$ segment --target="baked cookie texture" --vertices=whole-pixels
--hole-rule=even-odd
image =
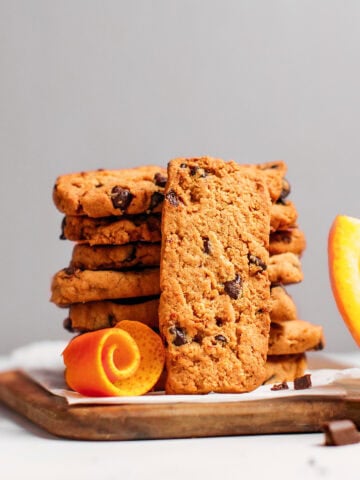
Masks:
[[[305,236],[303,231],[296,227],[292,227],[284,230],[279,230],[274,232],[270,234],[270,240],[269,251],[270,255],[273,255],[291,252],[300,256],[306,248],[306,241]]]
[[[91,246],[87,244],[76,244],[73,249],[70,266],[76,269],[89,270],[120,270],[132,268],[137,268],[145,266],[159,266],[160,262],[160,257],[161,247],[160,243],[140,243],[131,243],[123,245],[103,245]]]
[[[252,390],[264,381],[269,328],[270,286],[267,272],[271,201],[262,175],[253,169],[207,157],[195,159],[177,159],[170,162],[162,216],[162,254],[160,279],[161,291],[159,314],[159,324],[167,349],[167,373],[166,392],[171,393],[240,392]]]
[[[306,355],[302,353],[298,354],[292,355],[270,355],[267,357],[266,368],[266,372],[264,384],[269,384],[292,381],[296,378],[301,377],[305,372],[307,368],[307,364]]]
[[[285,355],[302,353],[311,350],[323,350],[325,343],[322,327],[303,320],[298,319],[286,322],[272,323],[270,331],[268,355]]]
[[[279,283],[284,285],[289,284],[301,282],[303,279],[303,274],[300,260],[298,256],[289,252],[285,253],[271,256],[269,260],[269,264],[268,268],[269,272],[269,279],[272,284],[276,284]]]
[[[155,212],[160,212],[163,199],[163,191],[166,181],[166,170],[157,166],[145,166],[136,168],[117,170],[97,170],[63,175],[57,178],[53,191],[53,200],[57,208],[66,215],[84,215],[95,218],[109,216],[117,216]]]
[[[297,308],[295,302],[291,296],[284,287],[283,285],[277,284],[272,284],[271,287],[271,300],[270,317],[272,322],[279,322],[293,320],[297,319]]]
[[[82,216],[65,216],[62,223],[62,231],[61,238],[84,243],[91,245],[122,245],[134,242],[159,242],[161,239],[161,218],[157,215],[140,215],[142,216],[124,217],[125,218],[113,217],[93,218]]]
[[[142,322],[157,330],[158,328],[158,310],[159,302],[158,298],[147,299],[137,298],[135,303],[127,303],[123,301],[102,301],[71,304],[69,310],[69,315],[64,322],[64,327],[71,331],[78,331],[83,332],[97,330],[103,328],[114,327],[119,321],[130,319]]]
[[[138,297],[157,295],[160,293],[159,284],[159,269],[153,269],[149,268],[138,271],[119,271],[103,270],[96,271],[65,268],[57,273],[53,278],[51,286],[51,301],[59,306],[67,306],[74,303],[111,299]]]

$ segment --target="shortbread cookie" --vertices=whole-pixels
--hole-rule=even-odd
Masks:
[[[267,357],[266,368],[265,384],[271,384],[285,382],[290,382],[304,374],[307,368],[306,354],[299,353],[301,354],[289,355],[271,355]]]
[[[160,263],[160,257],[161,245],[158,243],[131,243],[124,245],[105,245],[91,246],[87,244],[78,244],[74,245],[70,267],[86,270],[121,270],[133,267],[150,266],[158,266]]]
[[[303,274],[300,260],[298,256],[292,253],[286,253],[270,256],[268,269],[269,271],[269,279],[272,284],[276,284],[278,283],[285,284],[289,284],[301,282],[303,279]]]
[[[134,299],[136,303],[124,303],[124,300],[119,301],[111,300],[92,302],[74,304],[70,305],[68,318],[64,321],[64,327],[72,331],[77,331],[81,332],[97,330],[103,328],[107,328],[115,326],[120,320],[135,320],[146,324],[152,328],[158,329],[158,314],[159,298],[153,299],[145,299],[143,302],[142,299]]]
[[[67,268],[58,272],[53,278],[51,288],[52,293],[51,297],[51,301],[60,306],[67,306],[73,303],[86,302],[111,299],[159,295],[159,269],[145,269],[141,271],[125,271],[127,272],[105,270],[101,271],[79,270]]]
[[[116,170],[99,170],[69,174],[58,177],[55,183],[53,194],[54,203],[59,210],[67,215],[84,215],[97,218],[112,215],[116,216],[154,212],[160,212],[163,199],[163,191],[166,181],[166,170],[157,166],[144,166],[130,169]]]
[[[297,310],[296,305],[292,298],[288,293],[285,288],[281,285],[271,285],[271,304],[270,317],[272,322],[280,322],[286,321],[293,320],[297,319]]]
[[[284,230],[276,231],[270,234],[270,240],[269,251],[270,255],[274,255],[279,254],[290,252],[298,255],[302,254],[306,247],[306,241],[304,233],[296,227]]]
[[[162,231],[161,294],[159,312],[160,329],[167,347],[167,375],[166,392],[171,393],[240,392],[253,390],[264,380],[269,324],[269,307],[270,287],[267,273],[270,212],[270,198],[261,174],[252,169],[206,157],[197,159],[178,159],[170,162],[162,218]]]
[[[268,355],[281,355],[296,354],[311,350],[320,350],[324,348],[324,341],[323,330],[321,326],[315,325],[303,320],[293,320],[288,322],[271,323]]]
[[[144,215],[142,216],[126,217],[122,218],[116,217],[107,217],[96,219],[83,216],[66,216],[63,221],[61,238],[79,242],[84,242],[93,245],[122,245],[127,243],[140,241],[147,242],[159,242],[161,239],[161,218],[157,215]]]
[[[284,201],[284,202],[272,204],[271,209],[271,233],[278,230],[282,230],[286,229],[295,225],[298,217],[298,213],[295,206],[293,202],[289,201]]]

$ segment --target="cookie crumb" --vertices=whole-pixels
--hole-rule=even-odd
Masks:
[[[271,391],[274,391],[285,390],[289,388],[287,382],[285,381],[282,382],[278,384],[275,384],[271,387]]]

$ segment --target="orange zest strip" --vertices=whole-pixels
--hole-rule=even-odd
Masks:
[[[165,350],[160,336],[141,322],[124,320],[118,323],[115,328],[109,328],[82,334],[72,339],[62,354],[66,368],[65,373],[65,379],[70,388],[86,396],[129,396],[145,394],[153,388],[163,371],[165,362]]]
[[[115,325],[115,329],[121,329],[129,333],[135,341],[141,353],[141,357],[139,366],[135,373],[127,378],[116,381],[115,383],[117,387],[122,393],[122,395],[141,395],[151,390],[157,382],[164,369],[165,359],[165,349],[159,335],[146,325],[138,321],[124,320]]]
[[[120,329],[109,328],[83,334],[72,339],[62,354],[66,368],[65,375],[66,381],[70,388],[86,396],[114,396],[121,395],[121,391],[113,383],[129,377],[138,369],[140,362],[140,351],[135,341],[128,333]]]

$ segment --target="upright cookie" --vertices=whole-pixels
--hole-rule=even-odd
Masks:
[[[111,271],[107,270],[101,271],[79,270],[67,268],[58,272],[53,278],[51,286],[51,301],[59,306],[66,306],[75,303],[112,299],[150,296],[159,294],[159,269],[145,269],[141,271]]]
[[[66,216],[63,221],[61,238],[79,242],[89,243],[91,245],[121,245],[133,242],[159,242],[161,239],[161,220],[159,215],[143,215],[142,216],[124,217],[123,218],[115,217],[91,218],[83,216]]]
[[[253,390],[264,381],[269,325],[269,302],[270,292],[267,272],[270,217],[270,198],[261,173],[233,162],[226,163],[220,160],[205,157],[196,159],[177,159],[170,162],[162,219],[162,233],[161,293],[159,312],[160,330],[167,346],[167,375],[166,392],[173,393],[240,392]]]
[[[282,230],[287,229],[295,225],[298,217],[298,213],[295,206],[293,202],[289,201],[284,201],[284,202],[272,204],[271,209],[271,232],[274,232],[278,230]]]
[[[157,166],[144,166],[130,169],[116,170],[100,170],[69,174],[58,177],[55,183],[53,193],[53,199],[57,208],[66,215],[85,215],[91,217],[117,216],[155,212],[160,212],[163,199],[163,191],[166,181],[166,170]]]

